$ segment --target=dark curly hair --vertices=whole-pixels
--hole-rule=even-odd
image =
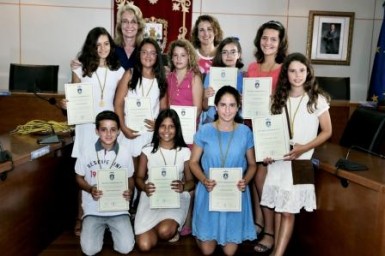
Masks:
[[[115,44],[112,37],[105,28],[101,27],[96,27],[89,31],[84,44],[81,51],[78,55],[78,59],[82,64],[83,77],[87,76],[90,77],[92,76],[92,73],[96,71],[99,65],[100,58],[98,54],[97,47],[97,42],[100,36],[104,35],[107,36],[110,44],[110,52],[106,59],[106,64],[110,70],[118,70],[120,66],[120,63],[115,53]]]
[[[289,96],[289,92],[291,88],[291,85],[288,79],[288,67],[293,61],[297,61],[301,63],[306,66],[307,70],[307,75],[306,80],[304,84],[304,91],[309,95],[309,100],[307,104],[307,108],[309,113],[313,113],[317,106],[318,95],[323,95],[329,103],[330,101],[330,96],[320,88],[316,80],[312,66],[309,60],[306,56],[301,53],[297,53],[293,53],[287,56],[284,61],[281,70],[278,81],[276,93],[274,94],[272,102],[271,111],[274,114],[281,114],[283,108],[286,104],[287,100]]]

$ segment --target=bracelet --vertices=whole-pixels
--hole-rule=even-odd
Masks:
[[[91,186],[88,192],[92,195],[92,191],[95,186]]]

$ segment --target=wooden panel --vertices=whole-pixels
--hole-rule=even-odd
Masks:
[[[334,165],[339,158],[345,157],[347,149],[335,144],[328,143],[316,149],[314,156],[321,161],[320,168],[316,173],[316,184],[317,210],[312,213],[301,212],[296,218],[295,231],[291,242],[290,249],[293,255],[303,255],[306,251],[306,255],[327,255],[331,256],[338,255],[385,255],[385,244],[383,237],[385,230],[385,160],[365,153],[352,150],[349,155],[350,160],[368,165],[369,170],[365,171],[350,172],[345,170],[338,170]]]
[[[72,149],[71,140],[64,140],[64,144],[57,144],[51,148],[51,152],[47,155],[31,161],[30,156],[30,150],[38,146],[35,139],[28,136],[10,136],[4,135],[0,137],[6,148],[12,152],[16,162],[14,170],[8,172],[6,180],[0,182],[0,248],[2,248],[2,255],[36,255],[51,242],[71,223],[76,219],[77,186],[75,182],[75,175],[73,170],[74,160],[70,156]]]
[[[3,117],[7,118],[0,118],[0,134],[7,133],[14,129],[18,125],[23,124],[31,120],[37,119],[46,120],[62,121],[66,121],[67,119],[65,115],[63,115],[62,110],[56,105],[51,105],[47,100],[51,99],[55,99],[57,102],[65,96],[61,94],[53,94],[39,93],[39,96],[44,98],[43,100],[32,93],[13,93],[9,96],[0,96],[0,109]]]

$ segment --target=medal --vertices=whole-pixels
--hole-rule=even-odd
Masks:
[[[104,107],[105,105],[105,103],[103,99],[104,95],[104,90],[106,85],[106,81],[108,69],[108,68],[107,66],[105,73],[104,81],[103,86],[101,83],[98,75],[96,71],[95,72],[99,85],[101,92],[101,98],[99,104],[100,107]]]

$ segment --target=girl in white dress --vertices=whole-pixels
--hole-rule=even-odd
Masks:
[[[160,112],[155,124],[155,132],[152,139],[152,145],[143,148],[140,158],[139,165],[135,179],[138,189],[142,191],[141,193],[134,226],[137,246],[142,251],[148,251],[156,245],[159,239],[174,242],[178,240],[179,236],[178,231],[185,221],[190,201],[190,196],[189,191],[193,190],[195,186],[192,174],[189,168],[190,151],[183,138],[180,120],[176,112],[171,109],[167,109]],[[176,166],[179,178],[170,184],[170,188],[176,193],[180,193],[180,208],[150,208],[150,199],[157,188],[155,184],[148,181],[149,171],[152,167],[160,167],[163,166]]]
[[[115,111],[119,117],[121,124],[121,129],[122,133],[119,139],[119,143],[127,144],[134,159],[134,165],[136,168],[142,148],[147,144],[150,143],[152,138],[154,125],[154,120],[144,119],[148,131],[135,131],[127,126],[125,108],[125,98],[150,98],[151,104],[151,113],[155,120],[160,110],[168,108],[167,95],[167,85],[164,68],[161,56],[161,50],[157,42],[150,38],[143,40],[139,47],[136,63],[133,70],[127,70],[124,74],[118,86],[115,97],[114,104]]]
[[[319,146],[323,143],[331,136],[332,130],[331,122],[329,112],[329,105],[330,97],[318,88],[318,85],[315,79],[314,72],[309,60],[302,53],[292,53],[285,59],[279,77],[277,90],[272,101],[271,114],[285,114],[285,104],[288,111],[289,121],[292,133],[292,139],[291,144],[293,147],[289,153],[284,156],[284,160],[275,161],[270,158],[265,158],[264,163],[268,165],[268,171],[262,193],[261,204],[270,208],[274,208],[275,214],[275,246],[271,255],[283,255],[286,249],[293,231],[295,216],[303,208],[307,211],[313,211],[316,207],[316,202],[314,184],[303,184],[293,185],[293,181],[291,165],[291,160],[298,159],[311,159],[315,147]],[[320,126],[320,132],[317,131]]]

